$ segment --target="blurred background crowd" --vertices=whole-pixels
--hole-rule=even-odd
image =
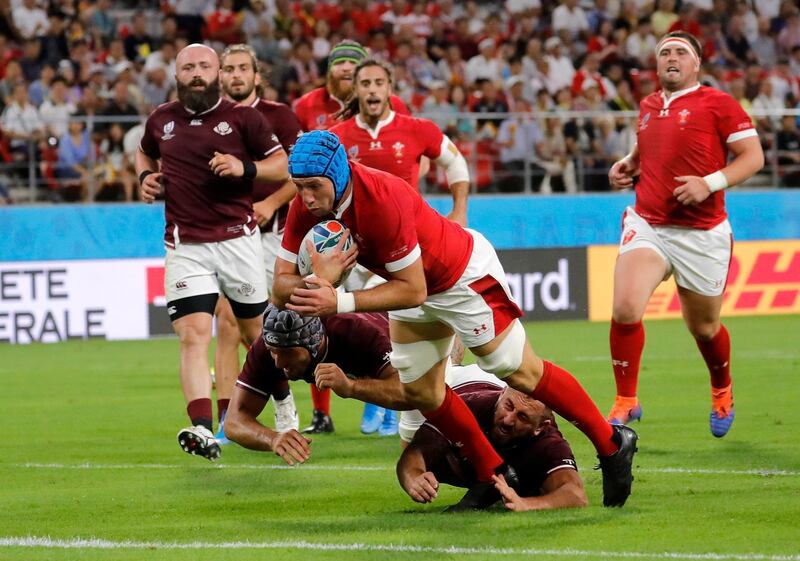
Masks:
[[[132,163],[145,118],[157,105],[175,97],[175,53],[191,42],[204,42],[221,51],[228,44],[246,42],[256,50],[268,83],[263,97],[291,104],[308,90],[325,85],[328,50],[341,39],[357,39],[376,57],[394,66],[394,90],[416,114],[431,118],[456,141],[472,168],[474,188],[481,193],[608,191],[607,169],[628,151],[634,139],[637,102],[657,88],[654,51],[659,36],[680,29],[696,35],[703,46],[702,83],[731,93],[756,120],[769,163],[750,185],[800,187],[800,136],[797,117],[800,98],[800,8],[793,0],[592,0],[507,0],[503,2],[423,0],[165,0],[161,2],[94,0],[0,0],[0,202],[137,199]],[[434,166],[423,183],[428,193],[442,190],[445,180]]]

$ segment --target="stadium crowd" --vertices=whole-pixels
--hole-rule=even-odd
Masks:
[[[109,0],[1,0],[0,5],[0,135],[0,201],[12,202],[10,187],[36,180],[47,200],[132,200],[137,198],[132,163],[146,114],[175,95],[175,54],[188,43],[201,41],[220,51],[228,44],[244,42],[255,48],[267,80],[262,97],[291,104],[303,94],[325,83],[329,49],[343,38],[360,41],[376,59],[391,63],[394,69],[394,91],[414,112],[432,118],[455,142],[472,167],[473,181],[479,190],[498,192],[608,191],[607,172],[612,163],[627,153],[635,136],[634,118],[617,116],[609,111],[637,111],[639,100],[656,89],[654,51],[657,39],[669,31],[686,30],[701,39],[703,51],[701,82],[730,93],[749,113],[800,107],[800,8],[792,0],[655,0],[508,0],[504,3],[444,0],[301,0],[172,0],[113,3]],[[761,183],[800,187],[800,133],[795,115],[756,118],[771,170]],[[444,174],[433,165],[426,179],[429,189],[446,189]]]

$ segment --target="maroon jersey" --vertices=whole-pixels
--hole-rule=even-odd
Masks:
[[[350,161],[352,194],[339,208],[335,217],[347,226],[358,244],[358,262],[383,278],[387,278],[391,272],[399,271],[409,266],[421,257],[429,295],[442,292],[453,286],[462,275],[471,257],[474,241],[472,235],[460,226],[437,213],[408,183],[393,175]],[[295,264],[301,241],[311,227],[321,221],[307,209],[298,195],[291,204],[279,257]]]
[[[347,151],[349,159],[373,168],[388,172],[403,179],[418,191],[419,164],[422,155],[434,161],[440,156],[444,135],[437,125],[430,120],[417,118],[392,112],[385,120],[378,123],[374,131],[358,115],[334,126],[330,130],[337,135]]]
[[[504,460],[516,470],[521,483],[520,496],[536,496],[542,494],[542,485],[552,472],[561,469],[578,469],[571,448],[560,432],[554,420],[547,420],[538,434],[504,447],[492,442],[493,446]],[[477,478],[470,463],[461,456],[456,447],[431,425],[426,423],[415,434],[411,444],[418,446],[424,457],[427,469],[433,473],[440,482],[459,487],[470,487],[477,483]],[[495,407],[503,389],[493,384],[481,382],[459,385],[454,390],[464,401],[475,417],[484,434],[490,439]]]
[[[252,108],[241,106],[221,98],[214,107],[202,113],[194,114],[177,101],[161,105],[148,117],[140,146],[143,153],[152,159],[161,159],[161,169],[165,190],[165,212],[166,218],[165,243],[172,248],[176,242],[202,243],[222,241],[251,234],[257,229],[252,208],[253,181],[240,178],[223,178],[214,174],[208,163],[216,152],[232,155],[242,160],[262,160],[281,148],[277,138],[264,118]]]
[[[319,362],[336,364],[347,375],[359,378],[379,378],[389,364],[391,345],[389,337],[388,317],[387,313],[350,313],[321,318],[328,339],[327,348],[319,361],[312,363],[303,378],[310,383],[314,383],[314,369]],[[236,385],[255,394],[268,399],[286,379],[284,372],[277,368],[261,336],[251,346]]]
[[[344,104],[328,92],[327,88],[321,87],[307,93],[296,101],[293,108],[304,131],[319,130],[327,130],[338,122],[333,116],[344,108]],[[405,103],[398,97],[393,94],[390,98],[391,107],[395,112],[406,115],[411,115]]]
[[[724,190],[716,191],[700,204],[682,205],[673,194],[674,189],[682,184],[673,178],[681,176],[705,176],[727,166],[728,144],[757,134],[750,118],[738,102],[729,95],[709,87],[698,85],[673,94],[668,98],[660,91],[648,96],[641,102],[637,135],[641,169],[640,180],[636,187],[636,212],[650,224],[686,227],[709,230],[726,219]]]
[[[298,118],[287,105],[257,98],[252,107],[259,111],[266,119],[272,128],[285,152],[289,155],[298,137],[303,133]],[[284,183],[266,182],[258,182],[254,183],[252,198],[254,202],[262,201],[282,187]],[[278,232],[283,230],[288,210],[288,203],[276,211],[272,218],[261,228],[263,232],[274,230]]]

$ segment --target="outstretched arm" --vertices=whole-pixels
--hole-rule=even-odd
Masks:
[[[332,363],[320,363],[315,370],[315,379],[318,388],[323,389],[330,388],[339,396],[345,398],[351,398],[394,410],[408,410],[409,408],[399,376],[396,369],[390,365],[386,366],[380,374],[380,378],[350,378],[336,365]]]
[[[396,469],[398,480],[402,488],[415,502],[428,503],[436,499],[438,495],[438,481],[433,473],[426,470],[425,460],[422,451],[418,445],[411,443],[403,452],[398,462]]]
[[[273,451],[290,465],[304,462],[309,458],[311,450],[310,445],[311,441],[293,429],[284,433],[279,433],[261,424],[257,419],[268,400],[236,386],[226,414],[225,425],[225,433],[226,437],[249,449],[261,451]]]
[[[252,162],[245,162],[232,155],[215,152],[213,158],[209,161],[209,165],[214,173],[221,177],[240,177],[247,176],[251,179],[263,181],[285,182],[288,178],[288,158],[283,149],[279,147],[264,159]]]
[[[505,507],[510,510],[517,511],[540,510],[562,508],[585,507],[588,503],[582,481],[576,470],[568,468],[563,468],[552,472],[545,481],[542,487],[543,495],[530,497],[520,497],[515,490],[507,485],[502,475],[493,477],[497,490],[501,493]]]

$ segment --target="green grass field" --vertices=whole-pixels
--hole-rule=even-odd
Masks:
[[[591,503],[586,509],[516,514],[501,511],[453,515],[441,511],[464,491],[445,487],[434,505],[417,505],[401,491],[393,474],[399,441],[359,434],[360,403],[335,399],[332,407],[338,433],[315,438],[310,463],[288,470],[276,456],[228,446],[217,464],[181,452],[174,436],[187,422],[177,376],[178,346],[174,339],[136,342],[77,341],[45,346],[0,346],[0,378],[3,390],[4,428],[0,461],[0,559],[30,560],[347,559],[501,559],[515,557],[546,559],[673,559],[800,560],[800,317],[764,318],[732,318],[726,322],[732,334],[736,421],[728,437],[714,440],[707,427],[710,401],[706,369],[689,335],[678,321],[649,322],[640,387],[645,419],[634,427],[640,434],[633,495],[623,509],[604,509],[592,447],[578,431],[562,422],[562,430],[572,444]],[[607,356],[607,324],[560,322],[528,325],[536,351],[572,370],[606,413],[613,397],[613,381]],[[307,387],[293,386],[304,423],[310,416]]]

